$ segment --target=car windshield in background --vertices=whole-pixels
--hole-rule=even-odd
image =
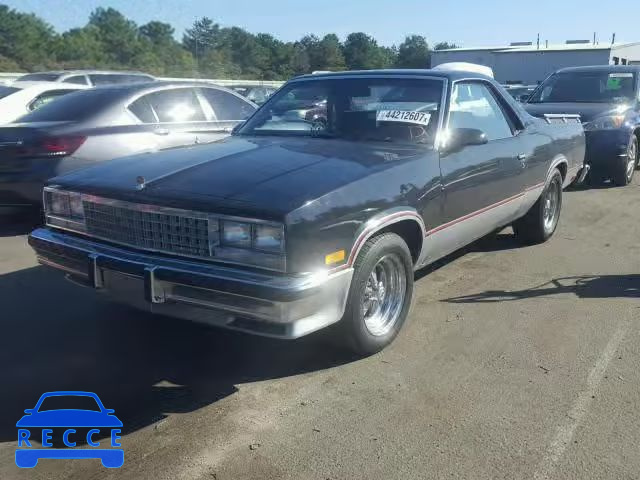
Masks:
[[[18,91],[19,89],[17,88],[4,86],[0,86],[0,99],[8,96]]]
[[[528,102],[532,103],[614,103],[625,102],[633,99],[635,82],[634,74],[630,72],[615,72],[600,71],[596,72],[570,72],[557,74],[549,78],[535,93]]]
[[[534,87],[512,87],[507,90],[507,91],[511,96],[515,98],[519,98],[525,95],[527,95],[533,92],[534,91]]]
[[[56,81],[61,75],[57,73],[35,73],[33,74],[28,74],[20,77],[15,81]]]
[[[439,80],[421,79],[373,78],[329,79],[292,82],[268,101],[256,115],[249,120],[239,133],[245,135],[268,135],[307,136],[323,138],[338,138],[357,141],[376,141],[433,144],[437,126],[444,82]]]
[[[73,121],[78,121],[83,120],[99,112],[113,101],[114,97],[114,92],[106,87],[105,88],[85,90],[67,94],[22,117],[16,121],[23,122]],[[91,108],[86,107],[91,104]]]

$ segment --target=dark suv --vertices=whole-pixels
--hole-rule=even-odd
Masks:
[[[589,176],[591,183],[598,184],[608,179],[612,180],[615,185],[624,186],[631,182],[635,170],[639,164],[638,145],[640,134],[640,92],[639,88],[640,66],[593,66],[562,69],[547,78],[536,90],[525,105],[530,114],[542,117],[546,114],[580,114],[586,134],[587,147],[585,163],[591,168]]]

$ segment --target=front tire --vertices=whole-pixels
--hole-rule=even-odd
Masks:
[[[552,175],[550,180],[545,187],[540,197],[527,213],[513,224],[514,233],[519,240],[526,244],[536,244],[545,242],[553,235],[557,227],[559,221],[562,204],[562,191],[563,181],[561,173],[556,169]]]
[[[631,136],[628,147],[626,156],[616,159],[612,179],[613,183],[617,186],[626,186],[632,181],[638,162],[638,138],[634,135]]]
[[[344,315],[335,334],[338,335],[338,341],[359,355],[366,356],[379,352],[393,341],[404,324],[410,309],[413,292],[413,264],[410,252],[405,241],[395,233],[383,233],[368,240],[360,252],[354,266],[354,274]]]

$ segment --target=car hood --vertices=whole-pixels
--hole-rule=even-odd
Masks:
[[[17,427],[121,427],[123,424],[116,416],[96,411],[82,410],[53,410],[49,411],[39,412],[23,416],[16,424]]]
[[[598,117],[612,113],[621,104],[611,103],[527,103],[523,105],[529,114],[538,117],[543,118],[545,114],[579,114],[583,123],[589,122]]]
[[[53,179],[50,183],[74,190],[123,200],[237,215],[254,215],[260,218],[277,219],[302,205],[344,185],[416,157],[424,152],[425,147],[384,143],[368,143],[316,138],[251,137],[237,136],[212,144],[138,155],[118,159]],[[137,180],[143,176],[145,187],[139,190]]]

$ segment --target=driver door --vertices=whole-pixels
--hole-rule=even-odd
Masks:
[[[447,231],[447,248],[453,251],[513,220],[519,209],[524,189],[524,156],[525,146],[511,115],[501,101],[498,93],[488,81],[458,81],[452,86],[447,131],[459,128],[470,128],[484,131],[488,140],[486,144],[465,146],[455,151],[442,150],[440,160],[444,197],[444,224],[441,232]]]

